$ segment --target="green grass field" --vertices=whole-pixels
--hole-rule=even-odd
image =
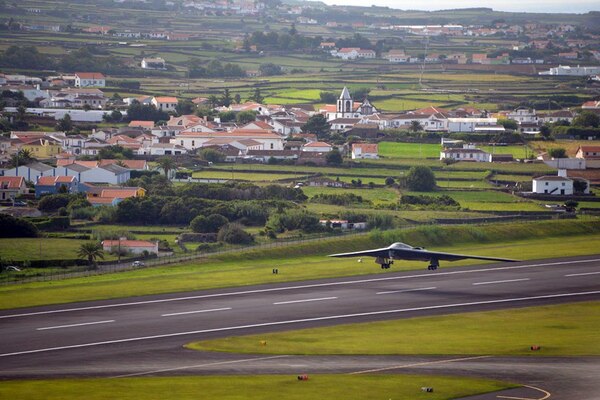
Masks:
[[[394,189],[384,188],[379,188],[369,189],[368,187],[360,188],[342,188],[320,187],[303,187],[302,190],[309,199],[318,194],[343,194],[352,193],[358,196],[362,196],[363,199],[372,201],[374,205],[388,203],[397,203],[400,194]],[[366,177],[362,184],[365,185],[369,182]]]
[[[78,259],[77,252],[82,244],[89,241],[84,240],[55,238],[2,238],[0,241],[0,258],[3,260],[15,261],[36,260],[55,260]],[[105,254],[105,260],[115,259],[115,257],[109,254]]]
[[[600,302],[588,302],[484,312],[464,313],[450,315],[404,319],[380,322],[340,325],[330,327],[266,334],[234,337],[191,343],[185,347],[198,350],[243,353],[316,355],[321,354],[366,355],[483,355],[512,356],[518,355],[569,356],[600,355],[600,344],[597,339],[597,330],[600,325]],[[541,346],[542,350],[534,353],[529,349],[533,345]],[[261,345],[259,341],[266,341],[266,346]]]
[[[286,375],[234,376],[178,376],[143,378],[97,379],[69,379],[4,381],[0,387],[0,398],[7,399],[32,400],[42,399],[51,400],[66,400],[81,399],[84,393],[87,400],[106,400],[110,399],[131,400],[185,400],[208,399],[233,400],[268,400],[277,398],[289,400],[322,399],[330,399],[335,398],[353,400],[376,399],[413,399],[426,398],[432,400],[448,400],[515,387],[509,383],[490,380],[459,377],[385,374],[377,375],[362,375],[310,375],[308,381],[298,381],[296,376]],[[435,387],[435,393],[423,393],[420,388],[424,386]]]
[[[510,253],[512,257],[522,260],[544,258],[551,254],[565,257],[598,253],[597,243],[600,238],[600,226],[595,218],[583,223],[575,221],[552,221],[498,224],[483,226],[457,226],[443,227],[431,226],[315,241],[307,243],[214,256],[207,259],[182,264],[81,278],[0,286],[0,309],[5,309],[100,299],[119,298],[133,296],[290,281],[385,273],[372,262],[357,263],[354,259],[328,259],[325,255],[338,252],[351,251],[379,247],[383,244],[399,241],[443,251],[503,257]],[[424,263],[397,261],[391,271],[421,269],[426,268]],[[465,265],[481,264],[480,260],[465,260],[452,263],[442,263],[442,268]],[[276,266],[281,272],[275,276],[270,272]]]
[[[439,158],[441,149],[440,144],[425,144],[411,143],[389,142],[379,142],[379,153],[381,156],[395,158]]]

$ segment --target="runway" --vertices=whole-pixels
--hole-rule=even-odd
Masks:
[[[339,324],[550,304],[600,299],[600,255],[582,257],[493,264],[428,271],[414,271],[365,276],[225,289],[2,311],[0,315],[0,378],[13,378],[80,376],[117,376],[175,374],[292,373],[355,373],[360,371],[437,373],[492,377],[520,383],[544,386],[550,392],[579,399],[597,399],[600,390],[595,378],[600,375],[599,358],[537,358],[385,357],[353,357],[243,356],[232,354],[201,353],[182,349],[184,343],[202,339]],[[280,268],[280,276],[285,277],[285,268]]]

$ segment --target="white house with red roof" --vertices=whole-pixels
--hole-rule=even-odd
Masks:
[[[378,152],[378,144],[362,143],[353,143],[351,151],[351,159],[379,159]]]
[[[315,142],[313,142],[305,144],[302,148],[303,153],[304,152],[315,152],[324,153],[332,151],[333,147],[333,146],[325,142],[319,141]]]
[[[129,240],[127,239],[120,239],[118,240],[106,240],[102,241],[103,251],[108,252],[125,251],[133,254],[140,255],[145,252],[154,254],[159,255],[158,241]]]
[[[5,201],[7,200],[14,201],[17,196],[24,194],[26,194],[28,190],[25,183],[25,179],[21,176],[0,176],[0,200]]]
[[[178,104],[178,98],[171,96],[159,96],[152,98],[151,103],[159,110],[167,112],[175,112],[175,109]]]
[[[106,87],[106,77],[102,73],[94,72],[75,72],[75,87]]]
[[[283,150],[284,146],[284,138],[280,135],[271,130],[261,129],[237,129],[227,132],[209,132],[195,131],[193,126],[193,128],[183,131],[171,139],[171,143],[177,144],[191,150],[207,146],[207,142],[216,139],[224,139],[238,141],[251,139],[261,144],[261,150]]]

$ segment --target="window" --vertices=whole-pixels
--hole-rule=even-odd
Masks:
[[[270,145],[270,149],[274,149],[274,145],[272,142]]]
[[[195,145],[195,140],[192,140],[192,147],[196,146]]]
[[[184,141],[182,140],[180,141],[182,146],[184,145]]]

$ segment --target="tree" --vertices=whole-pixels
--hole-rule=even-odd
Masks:
[[[221,99],[221,104],[226,107],[228,107],[231,105],[232,101],[231,95],[229,90],[230,89],[226,88]]]
[[[337,148],[335,148],[326,155],[326,160],[327,164],[334,165],[338,165],[342,164],[343,160],[342,154],[340,152]]]
[[[219,241],[231,244],[249,244],[253,242],[254,238],[250,234],[245,231],[241,225],[233,223],[235,224],[228,224],[221,227],[218,233],[217,237]]]
[[[588,184],[586,180],[580,179],[575,179],[573,183],[573,188],[575,193],[585,193],[588,187]]]
[[[557,158],[555,159],[562,158],[567,158],[566,150],[563,148],[552,148],[551,150],[550,148],[549,155],[553,158]]]
[[[173,158],[168,156],[164,156],[160,158],[157,161],[158,166],[164,171],[165,177],[169,178],[169,172],[176,167],[176,166],[175,162]]]
[[[387,177],[385,180],[385,185],[388,186],[392,186],[395,182],[394,178],[392,177]]]
[[[38,234],[38,228],[34,224],[27,220],[22,218],[17,218],[7,214],[0,213],[0,226],[2,226],[2,229],[0,229],[0,236],[5,238],[10,237],[36,237]]]
[[[264,101],[264,97],[261,94],[260,88],[256,87],[253,94],[253,95],[248,99],[257,103],[261,103]]]
[[[11,157],[10,165],[13,167],[21,166],[22,165],[26,165],[36,160],[32,155],[30,150],[26,149],[21,149],[18,151],[13,155]]]
[[[191,100],[187,99],[181,99],[183,100],[179,100],[177,105],[175,109],[176,111],[179,116],[189,114],[191,114],[195,108],[195,105]]]
[[[311,117],[308,120],[301,128],[303,132],[316,134],[319,139],[328,139],[329,137],[331,127],[330,126],[325,116],[321,114],[316,114]]]
[[[409,171],[406,178],[406,185],[410,190],[424,192],[428,191],[432,191],[436,188],[436,183],[434,174],[430,168],[426,166],[412,166]]]
[[[219,231],[223,226],[229,223],[229,220],[223,216],[219,214],[212,214],[207,217],[200,215],[194,218],[190,223],[190,227],[194,232],[199,233],[215,233]]]
[[[578,116],[574,118],[572,125],[574,126],[587,127],[598,128],[600,125],[600,116],[590,111],[582,111]]]
[[[240,104],[241,102],[241,95],[238,93],[236,93],[234,97],[234,100],[236,104]]]
[[[423,130],[421,123],[418,121],[414,120],[412,121],[411,122],[411,126],[410,124],[409,130],[414,133],[416,133]]]
[[[82,244],[78,250],[77,255],[82,258],[87,259],[90,266],[96,265],[96,259],[101,258],[99,259],[104,259],[104,253],[102,247],[100,243],[92,242],[88,242]]]
[[[242,111],[236,114],[236,120],[238,124],[247,124],[251,122],[256,120],[256,116],[257,114],[256,112],[251,110],[246,110],[248,111]]]
[[[259,72],[261,76],[267,76],[282,75],[283,73],[282,67],[273,63],[264,63],[266,64],[261,64],[259,67]]]
[[[499,121],[498,119],[498,124],[503,126],[505,129],[514,131],[517,130],[518,130],[518,122],[514,120],[508,119],[500,119]]]
[[[73,124],[71,118],[69,114],[65,114],[63,118],[57,121],[56,128],[59,131],[70,132],[73,128]]]
[[[206,148],[201,150],[200,150],[199,154],[200,158],[206,161],[212,162],[215,163],[220,163],[225,161],[226,155],[221,152],[217,150],[210,148]]]
[[[542,125],[540,128],[540,132],[541,136],[545,139],[549,139],[551,136],[551,130],[549,126],[547,125]]]
[[[41,198],[38,204],[38,210],[46,212],[53,212],[63,207],[67,207],[72,198],[69,194],[49,194],[51,195],[46,195]]]

